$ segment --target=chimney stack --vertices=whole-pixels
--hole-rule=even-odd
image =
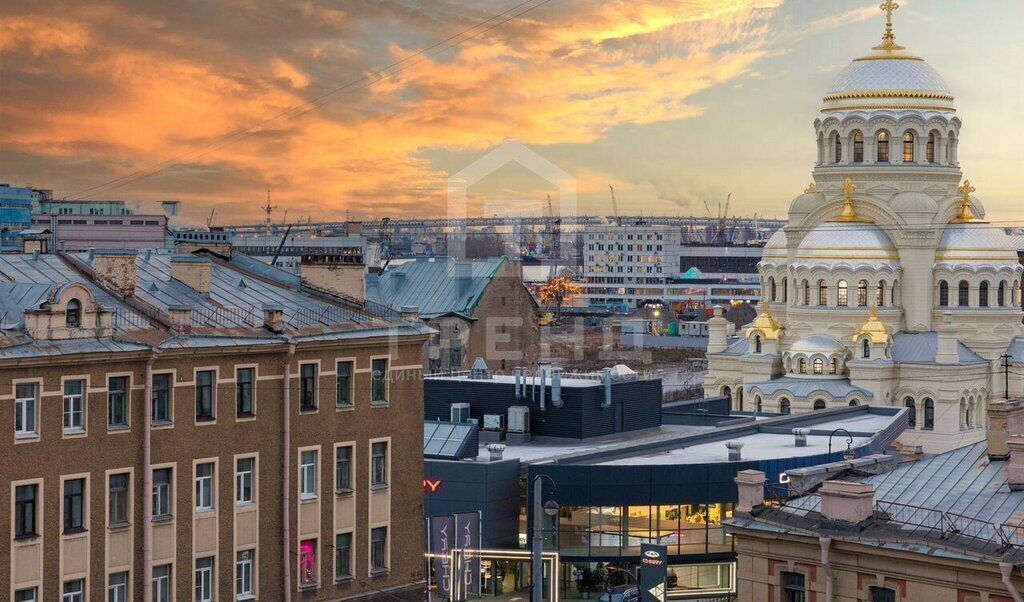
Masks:
[[[181,282],[198,293],[205,295],[210,293],[212,285],[212,262],[209,258],[192,255],[175,255],[170,258],[170,274],[172,278]]]
[[[738,491],[738,501],[735,512],[749,514],[756,508],[764,504],[765,498],[764,488],[766,480],[765,474],[761,471],[749,470],[744,470],[738,472],[734,480],[737,485]]]
[[[843,481],[825,481],[819,489],[821,500],[821,514],[824,520],[853,524],[857,524],[868,519],[873,515],[874,499],[875,490],[871,485],[863,483]]]
[[[795,428],[791,431],[795,437],[795,447],[807,447],[807,438],[811,431],[811,429],[807,428]]]
[[[92,267],[98,281],[122,296],[128,297],[134,295],[136,283],[136,261],[137,251],[130,249],[97,249],[89,253],[92,261]]]
[[[720,306],[714,306],[714,316],[708,320],[708,326],[709,336],[707,353],[719,353],[725,351],[728,346],[728,329],[729,321],[724,318],[724,309]]]
[[[987,453],[990,460],[1006,460],[1010,458],[1011,451],[1008,445],[1009,438],[1015,435],[1024,435],[1024,400],[1018,400],[994,402],[990,403],[987,411],[988,417],[987,439],[988,443]]]
[[[743,443],[735,441],[730,441],[725,444],[728,449],[728,460],[732,462],[742,461],[742,456],[741,451],[744,445]]]
[[[400,316],[403,321],[410,323],[418,323],[420,320],[420,314],[418,306],[402,306],[400,310]]]
[[[275,304],[264,304],[262,308],[264,315],[264,327],[269,331],[276,334],[283,333],[285,329],[284,312],[283,306]]]
[[[340,254],[324,255],[303,255],[300,264],[300,279],[303,287],[362,302],[366,299],[366,270],[363,260],[362,249],[358,247],[344,248]]]
[[[959,365],[959,359],[957,332],[956,328],[953,324],[953,316],[952,312],[944,312],[941,325],[937,329],[937,344],[936,363],[943,365]]]
[[[171,325],[180,332],[186,332],[191,331],[193,307],[186,305],[169,305],[168,309]]]

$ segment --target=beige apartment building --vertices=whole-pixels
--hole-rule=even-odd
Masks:
[[[422,347],[431,332],[414,317],[312,290],[299,278],[222,249],[217,255],[199,250],[188,255],[114,250],[77,254],[0,255],[0,423],[12,429],[0,437],[0,465],[6,503],[0,505],[0,591],[11,600],[113,601],[418,599],[422,594]]]

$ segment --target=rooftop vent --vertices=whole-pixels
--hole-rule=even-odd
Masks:
[[[501,461],[503,458],[503,453],[507,447],[503,444],[499,443],[493,443],[486,446],[489,453],[489,460],[493,462],[496,461]]]
[[[806,428],[795,428],[791,431],[795,437],[795,447],[807,447],[807,438],[811,431],[810,429]]]
[[[742,461],[742,456],[741,451],[744,445],[743,443],[736,441],[730,441],[725,444],[728,450],[728,460],[732,462]]]
[[[474,361],[470,371],[469,378],[472,380],[487,380],[492,378],[485,361],[482,357],[477,357]]]

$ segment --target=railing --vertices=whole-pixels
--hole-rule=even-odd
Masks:
[[[113,317],[113,325],[116,330],[147,329],[151,327],[149,320],[144,316],[134,311],[125,309],[115,309]]]

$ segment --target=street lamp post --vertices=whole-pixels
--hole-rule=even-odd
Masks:
[[[847,451],[849,451],[851,446],[853,442],[853,438],[849,431],[844,428],[837,428],[829,435],[828,444],[828,454],[829,460],[831,460],[832,446],[832,438],[836,433],[842,432],[847,435]]]
[[[533,583],[531,597],[532,602],[543,602],[543,535],[542,522],[545,516],[552,517],[558,513],[559,505],[552,499],[545,503],[543,502],[542,481],[545,477],[551,482],[553,493],[555,489],[555,482],[547,475],[541,474],[533,479],[533,535],[532,558],[532,579]]]

